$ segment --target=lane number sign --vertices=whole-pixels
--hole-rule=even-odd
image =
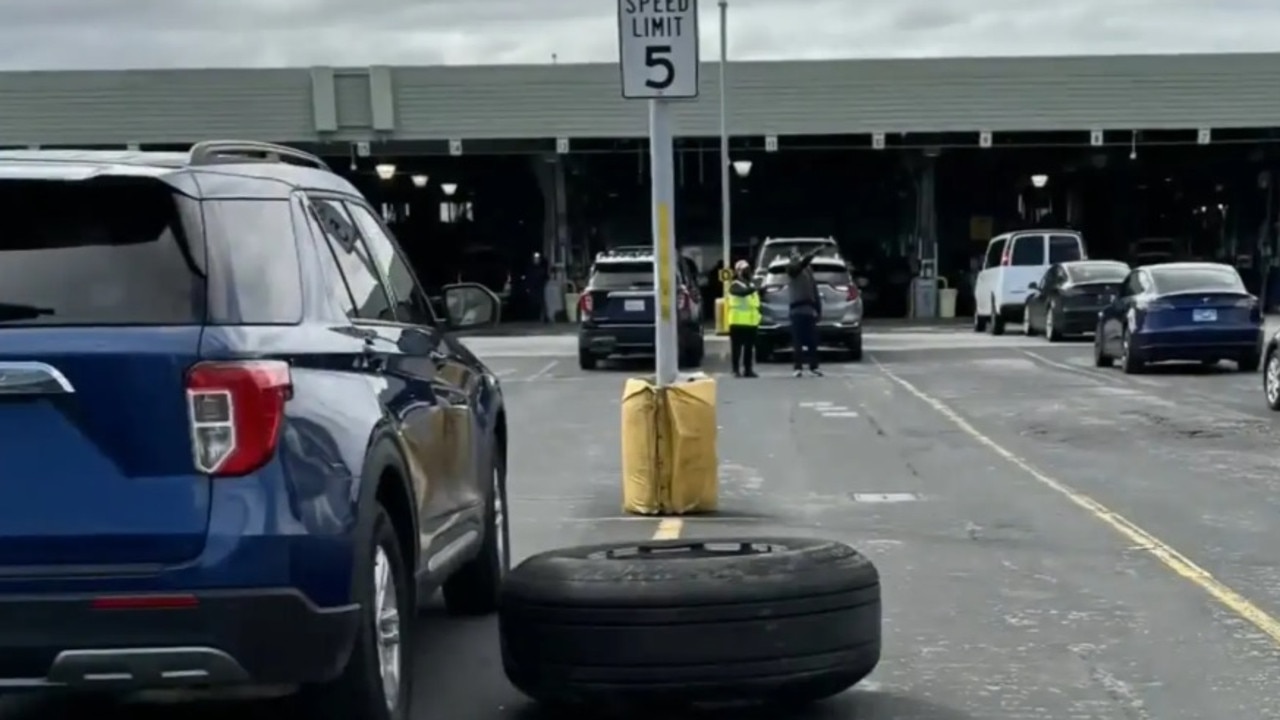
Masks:
[[[623,97],[629,99],[678,99],[697,98],[699,91],[699,40],[697,16],[697,0],[618,0],[620,64]]]

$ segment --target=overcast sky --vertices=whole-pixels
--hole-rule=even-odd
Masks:
[[[615,0],[0,0],[0,69],[219,67],[399,64],[549,63],[555,54],[559,62],[617,61]],[[1178,52],[1280,51],[1280,3],[1275,0],[753,0],[730,0],[730,54],[739,59],[1017,55]],[[702,0],[703,54],[710,59],[717,53],[715,0]]]

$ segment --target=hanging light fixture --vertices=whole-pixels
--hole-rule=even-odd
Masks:
[[[429,176],[424,174],[416,174],[411,177],[413,185],[418,188],[422,188],[426,187],[429,181]]]
[[[447,196],[453,196],[457,192],[458,186],[456,183],[442,183],[441,188],[442,192]]]
[[[732,162],[732,166],[736,174],[741,178],[745,178],[750,174],[753,163],[749,160],[737,160]]]
[[[1042,174],[1036,174],[1031,176],[1031,183],[1036,188],[1044,188],[1047,184],[1049,180],[1048,175]]]
[[[391,180],[395,175],[397,170],[396,165],[388,163],[375,165],[375,172],[380,179],[386,181]]]

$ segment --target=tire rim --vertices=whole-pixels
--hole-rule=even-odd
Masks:
[[[401,647],[399,601],[398,589],[389,558],[380,545],[376,551],[374,567],[374,605],[376,610],[375,625],[380,677],[382,681],[384,697],[389,709],[393,711],[397,706],[401,683]]]
[[[508,556],[507,537],[504,531],[505,525],[505,505],[502,491],[501,474],[496,465],[493,472],[492,486],[494,518],[492,530],[495,538],[499,567],[504,570],[508,567]]]
[[[1265,377],[1265,391],[1268,402],[1273,405],[1280,404],[1280,357],[1273,355],[1268,359]]]

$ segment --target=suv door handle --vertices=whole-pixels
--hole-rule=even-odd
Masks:
[[[443,364],[448,361],[449,355],[445,352],[438,350],[431,350],[427,356],[438,365]]]

